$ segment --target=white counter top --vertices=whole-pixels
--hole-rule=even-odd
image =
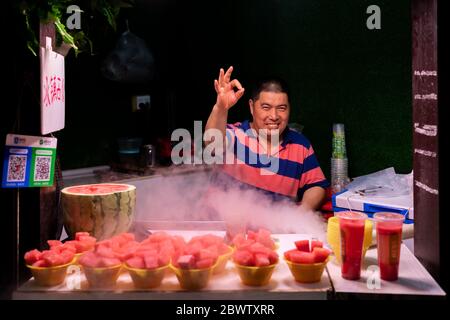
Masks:
[[[347,280],[341,277],[341,268],[332,260],[327,266],[336,293],[382,294],[411,295],[445,296],[445,293],[422,265],[406,246],[402,243],[399,270],[399,279],[396,281],[387,281],[381,280],[377,289],[376,274],[369,266],[377,266],[377,251],[376,247],[369,249],[364,260],[364,268],[361,272],[361,278],[356,281]]]

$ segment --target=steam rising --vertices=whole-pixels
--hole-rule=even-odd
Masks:
[[[150,221],[173,221],[183,225],[183,221],[201,221],[205,224],[209,221],[223,221],[228,229],[238,230],[243,229],[246,225],[252,229],[265,228],[274,233],[291,233],[306,234],[324,241],[325,240],[326,224],[320,213],[305,210],[290,200],[274,202],[265,195],[253,190],[242,190],[227,182],[227,191],[215,187],[211,180],[212,171],[207,170],[191,174],[173,175],[166,177],[153,177],[148,179],[131,182],[137,186],[137,205],[136,220],[148,223]]]

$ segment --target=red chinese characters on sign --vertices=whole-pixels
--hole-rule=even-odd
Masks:
[[[48,107],[52,106],[56,102],[64,102],[65,97],[64,82],[64,78],[59,76],[48,76],[46,75],[43,83],[44,97],[43,101],[44,103],[44,107]]]

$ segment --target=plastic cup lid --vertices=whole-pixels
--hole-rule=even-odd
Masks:
[[[344,211],[336,213],[336,216],[341,219],[354,220],[363,220],[367,219],[367,215],[363,213],[359,212],[349,211]]]
[[[373,217],[375,221],[384,222],[403,222],[405,218],[402,214],[395,213],[389,212],[378,212],[373,215]]]

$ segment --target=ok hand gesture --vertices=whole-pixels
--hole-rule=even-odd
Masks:
[[[223,68],[220,69],[219,78],[214,80],[214,84],[217,95],[216,106],[221,109],[227,110],[236,104],[238,100],[242,97],[244,93],[244,89],[240,83],[237,79],[230,81],[233,68],[231,65],[225,74]],[[236,87],[237,91],[234,90]]]

